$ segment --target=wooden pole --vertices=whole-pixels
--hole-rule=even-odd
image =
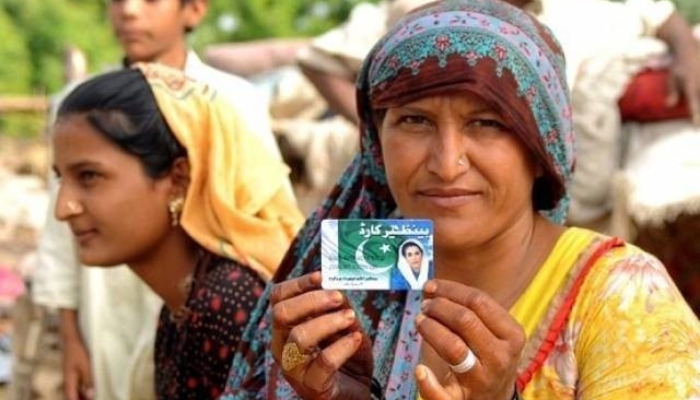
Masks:
[[[49,102],[47,96],[4,96],[0,98],[0,113],[25,112],[45,112],[48,108]]]

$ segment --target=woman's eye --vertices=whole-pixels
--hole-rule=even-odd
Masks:
[[[86,170],[85,171],[81,171],[79,174],[79,180],[84,183],[90,183],[94,181],[101,176],[100,174],[94,171]]]
[[[470,121],[468,125],[475,128],[492,128],[500,130],[506,130],[506,126],[498,120],[492,119],[477,119]]]
[[[423,130],[431,126],[431,121],[427,118],[423,116],[419,115],[403,115],[398,118],[396,125],[400,127],[404,130],[412,131],[419,130]]]
[[[413,124],[417,124],[426,123],[427,119],[421,116],[415,115],[407,115],[401,117],[400,120],[402,123]]]

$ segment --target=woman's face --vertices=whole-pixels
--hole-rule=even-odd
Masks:
[[[437,247],[472,246],[484,244],[523,218],[531,218],[533,214],[531,195],[535,174],[534,163],[522,143],[505,125],[505,120],[477,96],[467,93],[428,97],[402,106],[388,109],[379,129],[380,139],[389,187],[404,217],[433,219],[435,228],[435,243]]]
[[[69,224],[75,237],[81,262],[88,265],[110,266],[137,260],[154,253],[160,243],[172,231],[167,205],[173,197],[172,186],[167,178],[156,180],[149,178],[136,157],[125,152],[109,141],[93,128],[82,115],[72,115],[60,119],[54,129],[53,147],[54,155],[54,169],[61,179],[55,209],[56,218]]]
[[[412,270],[416,271],[420,270],[422,261],[422,253],[421,249],[417,246],[413,245],[409,245],[405,247],[405,257],[409,265]]]

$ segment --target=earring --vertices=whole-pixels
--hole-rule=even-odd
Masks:
[[[171,225],[174,227],[178,226],[179,224],[180,215],[182,212],[184,204],[184,197],[179,197],[170,201],[169,205],[168,207],[171,219]]]
[[[459,157],[457,161],[457,165],[464,166],[466,164],[466,160],[463,157],[463,155]]]

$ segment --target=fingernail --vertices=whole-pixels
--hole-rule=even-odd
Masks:
[[[422,381],[426,379],[427,377],[427,372],[426,367],[422,364],[420,364],[416,366],[415,375],[417,380]]]
[[[342,293],[338,292],[339,291],[335,291],[331,293],[331,300],[335,303],[340,303],[343,301],[343,297]]]
[[[424,314],[420,313],[416,316],[415,321],[416,325],[420,324],[425,318],[426,318]]]
[[[427,282],[426,282],[423,288],[424,295],[425,294],[426,294],[430,295],[435,293],[437,289],[437,284],[435,281],[431,280]]]
[[[427,299],[425,300],[423,300],[421,304],[421,309],[422,311],[426,311],[429,306],[431,302],[431,300]]]
[[[355,314],[354,310],[350,309],[347,309],[343,311],[343,315],[345,318],[349,320],[353,320],[355,318]]]

